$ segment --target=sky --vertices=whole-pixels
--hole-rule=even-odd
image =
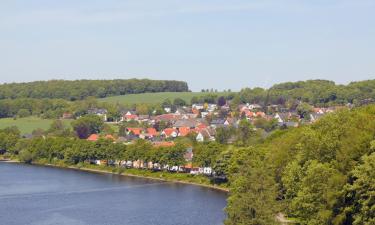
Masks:
[[[344,84],[355,81],[375,78],[375,0],[175,0],[0,0],[0,83],[21,82],[39,80],[62,79],[118,79],[139,78],[180,80],[187,81],[191,90],[196,91],[206,88],[238,90],[245,87],[269,87],[276,83],[312,79],[327,79]]]

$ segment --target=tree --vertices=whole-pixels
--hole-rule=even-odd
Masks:
[[[216,129],[215,140],[221,144],[227,144],[229,140],[233,135],[235,131],[234,130],[232,127],[219,127]]]
[[[304,103],[300,103],[297,108],[297,112],[300,116],[301,118],[308,119],[309,117],[309,115],[312,111],[312,106],[308,105],[310,104]]]
[[[346,186],[345,191],[346,189],[347,202],[351,204],[346,206],[343,210],[344,214],[346,214],[344,218],[346,219],[345,224],[352,224],[357,225],[361,224],[368,225],[375,224],[375,210],[374,203],[375,181],[375,153],[370,154],[372,155],[362,157],[362,163],[355,167],[351,174],[353,182]]]
[[[225,105],[226,104],[226,100],[224,96],[220,96],[218,99],[218,102],[217,103],[220,107]]]
[[[31,114],[29,110],[25,109],[21,109],[17,112],[17,116],[21,118],[30,116]]]
[[[302,178],[297,196],[292,199],[290,207],[294,215],[301,219],[301,224],[328,224],[333,218],[333,208],[335,205],[345,182],[346,178],[338,171],[333,168],[328,164],[323,164],[316,161],[311,161],[306,164],[305,173]]]
[[[242,148],[235,151],[232,164],[236,164],[239,163],[247,166],[235,166],[239,169],[231,176],[235,178],[231,185],[231,194],[228,199],[226,210],[228,216],[224,223],[227,225],[263,225],[276,224],[275,216],[277,211],[276,194],[276,184],[272,177],[270,170],[262,160],[263,154],[253,148]]]
[[[254,140],[251,140],[256,136],[256,132],[253,126],[248,120],[244,119],[242,119],[239,124],[238,126],[237,133],[237,141],[238,141],[240,145],[247,145],[252,142],[254,142]]]
[[[94,115],[86,115],[72,122],[72,126],[76,133],[78,137],[82,139],[86,139],[90,134],[94,134],[98,133],[102,130],[104,123],[101,117]]]
[[[177,99],[174,99],[173,105],[178,106],[185,106],[186,104],[186,103],[183,99],[179,98],[175,98]]]

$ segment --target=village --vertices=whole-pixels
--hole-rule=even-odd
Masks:
[[[350,105],[323,108],[307,105],[307,109],[301,110],[288,110],[278,105],[270,105],[265,107],[258,104],[240,104],[233,110],[228,100],[223,105],[209,103],[195,104],[189,106],[171,107],[163,107],[164,113],[156,116],[154,111],[151,115],[140,114],[135,110],[124,110],[120,113],[122,117],[117,121],[108,121],[107,109],[101,108],[94,108],[88,110],[87,114],[96,115],[102,118],[105,123],[122,127],[121,131],[117,134],[92,134],[88,136],[87,141],[95,142],[101,139],[105,139],[113,141],[113,143],[121,143],[128,145],[140,139],[144,140],[152,144],[156,148],[171,147],[175,145],[175,139],[187,137],[198,143],[215,142],[217,129],[225,130],[238,127],[241,120],[249,121],[253,126],[254,131],[259,131],[265,136],[273,130],[278,129],[285,129],[297,127],[304,124],[314,123],[327,113],[331,113],[339,109],[351,107]],[[143,169],[158,171],[180,172],[194,174],[202,174],[208,176],[212,176],[216,174],[212,167],[197,167],[193,166],[193,147],[188,146],[184,155],[185,165],[162,165],[159,163],[147,162],[139,159],[134,161],[128,160],[121,161],[117,160],[91,160],[90,163],[100,165],[115,165],[128,168]],[[71,113],[64,113],[62,119],[72,118]],[[228,144],[231,144],[235,140],[229,137]]]

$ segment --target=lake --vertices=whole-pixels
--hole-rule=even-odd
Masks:
[[[197,186],[107,174],[92,173],[74,170],[0,162],[0,224],[9,225],[115,225],[123,224],[148,225],[212,225],[221,224],[225,217],[224,208],[226,204],[226,193],[211,189]]]

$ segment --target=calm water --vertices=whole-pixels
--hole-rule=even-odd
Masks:
[[[121,224],[152,225],[200,225],[212,225],[221,224],[225,216],[223,209],[226,204],[226,194],[221,192],[201,187],[142,179],[111,175],[96,174],[78,171],[7,163],[0,162],[0,224],[5,225],[88,225],[116,225]]]

